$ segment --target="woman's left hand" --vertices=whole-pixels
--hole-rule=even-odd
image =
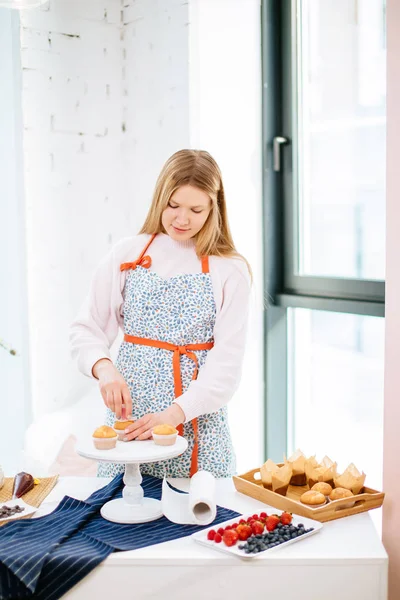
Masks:
[[[145,440],[152,437],[152,430],[156,425],[167,424],[177,427],[177,426],[185,421],[185,416],[183,411],[178,404],[174,403],[165,410],[160,412],[147,414],[137,420],[125,430],[125,434],[124,441],[130,441],[135,439],[140,440]]]

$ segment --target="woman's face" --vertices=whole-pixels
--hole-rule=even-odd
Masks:
[[[189,239],[196,235],[201,229],[206,221],[211,209],[211,201],[207,193],[197,188],[190,185],[184,185],[176,190],[171,197],[167,207],[162,214],[162,224],[167,234],[176,241],[184,241]]]

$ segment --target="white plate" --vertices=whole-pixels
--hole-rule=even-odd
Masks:
[[[219,543],[207,539],[208,532],[212,529],[216,531],[221,527],[225,527],[230,524],[237,523],[242,519],[246,520],[253,515],[241,515],[233,519],[227,521],[193,534],[192,538],[197,542],[212,549],[237,556],[243,559],[255,559],[265,557],[271,552],[286,547],[292,543],[299,542],[314,534],[319,532],[323,526],[320,522],[307,518],[293,515],[292,524],[298,526],[301,522],[307,530],[313,526],[314,530],[300,536],[282,543],[272,548],[268,549],[256,554],[247,554],[237,546],[246,543],[240,540],[233,546],[229,547],[225,545],[223,541]],[[277,512],[271,514],[276,514],[281,515]]]
[[[0,502],[0,507],[6,506],[9,507],[13,507],[17,505],[24,509],[24,511],[5,518],[0,518],[0,522],[6,522],[4,521],[14,520],[35,513],[38,509],[35,507],[30,505],[25,502],[21,499],[15,499],[4,502]]]

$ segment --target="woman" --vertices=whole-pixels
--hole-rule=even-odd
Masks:
[[[209,471],[217,477],[231,476],[235,471],[235,460],[228,424],[226,406],[238,386],[244,352],[251,277],[247,262],[235,250],[228,223],[223,185],[219,166],[206,151],[180,150],[165,163],[158,179],[149,213],[139,235],[120,241],[102,262],[95,273],[88,299],[72,326],[71,334],[72,354],[84,374],[97,378],[107,411],[106,424],[111,426],[122,415],[132,415],[135,422],[125,430],[126,441],[150,439],[154,425],[166,423],[178,428],[188,441],[188,450],[178,458],[142,466],[142,472],[161,477],[187,477],[200,469]],[[120,327],[124,333],[115,366],[111,361],[109,349],[116,338]],[[112,477],[124,469],[118,465],[101,463],[98,474]]]

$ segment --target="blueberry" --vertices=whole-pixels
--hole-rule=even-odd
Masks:
[[[297,533],[295,532],[294,531],[291,535],[292,540],[293,539],[297,537]]]
[[[300,528],[304,528],[304,524],[303,523],[299,523],[298,526]]]

